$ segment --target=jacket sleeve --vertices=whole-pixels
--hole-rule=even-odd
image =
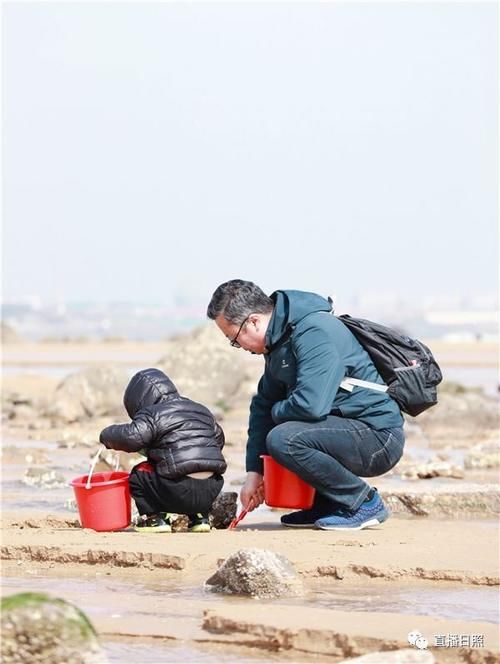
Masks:
[[[246,472],[254,471],[263,474],[263,462],[259,455],[267,453],[266,444],[266,438],[268,433],[276,425],[271,415],[271,410],[274,404],[284,398],[286,394],[286,388],[284,384],[273,379],[265,372],[259,381],[257,393],[253,398],[250,407],[248,438],[246,450]]]
[[[111,425],[102,430],[100,434],[99,441],[109,449],[119,450],[131,453],[138,452],[143,448],[148,448],[154,437],[153,425],[149,418],[144,414],[138,414],[131,423]]]
[[[292,338],[292,346],[297,362],[297,376],[295,386],[287,398],[276,403],[272,409],[272,419],[277,424],[291,420],[317,421],[325,418],[331,411],[333,401],[346,372],[346,366],[342,360],[329,331],[321,327],[315,326],[307,328]]]
[[[225,438],[223,430],[216,420],[214,420],[215,435],[215,439],[218,446],[221,450],[223,449],[225,442]]]

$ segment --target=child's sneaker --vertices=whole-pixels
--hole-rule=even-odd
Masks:
[[[165,514],[142,515],[138,519],[134,529],[136,532],[147,533],[168,533],[172,532],[169,514],[165,512]]]
[[[188,531],[190,532],[201,533],[210,532],[211,528],[208,517],[209,516],[199,513],[195,514],[189,515],[189,520]]]

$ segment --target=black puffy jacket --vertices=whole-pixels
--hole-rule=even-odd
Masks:
[[[133,422],[108,426],[100,433],[100,442],[108,448],[130,452],[137,452],[144,449],[149,460],[161,476],[172,479],[194,472],[211,471],[220,474],[224,473],[227,466],[221,451],[224,445],[224,434],[210,411],[204,406],[180,395],[172,381],[161,370],[150,368],[139,372],[133,376],[126,389],[124,396],[124,405]]]

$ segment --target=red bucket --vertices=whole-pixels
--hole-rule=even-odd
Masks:
[[[270,455],[261,455],[264,462],[264,485],[265,501],[268,506],[277,507],[301,509],[307,509],[311,507],[313,503],[315,494],[315,489],[301,479],[295,474],[278,463]]]
[[[130,473],[122,471],[108,471],[92,474],[90,488],[86,488],[88,475],[78,477],[71,481],[77,503],[82,527],[92,529],[96,531],[112,531],[126,528],[131,522],[131,502],[128,479]]]

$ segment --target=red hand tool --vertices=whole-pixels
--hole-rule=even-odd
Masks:
[[[245,509],[241,511],[241,512],[238,516],[233,519],[228,528],[229,529],[235,529],[238,524],[246,515],[248,511],[249,510]]]

